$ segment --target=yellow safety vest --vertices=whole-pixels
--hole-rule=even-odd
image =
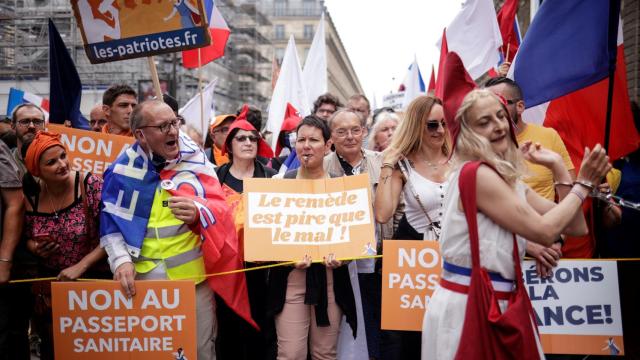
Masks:
[[[201,239],[199,235],[192,232],[186,224],[175,217],[168,206],[168,200],[172,195],[158,186],[154,197],[143,245],[139,257],[134,259],[136,272],[141,273],[146,273],[154,269],[160,262],[164,263],[168,278],[177,280],[187,278],[192,279],[197,283],[204,281],[206,272],[201,250]]]

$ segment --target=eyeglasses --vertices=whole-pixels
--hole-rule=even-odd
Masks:
[[[444,129],[446,129],[446,124],[445,120],[438,121],[436,120],[428,120],[426,123],[426,129],[431,132],[434,132],[438,130],[441,125]]]
[[[37,127],[37,126],[41,126],[44,125],[45,121],[46,120],[41,119],[33,118],[31,119],[23,119],[17,120],[17,123],[21,126],[28,126],[31,124],[32,124]]]
[[[349,133],[353,136],[358,136],[362,134],[363,132],[363,128],[361,127],[353,127],[355,128],[347,129],[339,129],[333,132],[338,138],[342,138],[346,137]]]
[[[228,125],[223,127],[220,127],[213,130],[213,133],[221,133],[225,134],[228,133],[229,129]]]
[[[179,129],[180,123],[178,119],[174,119],[172,120],[164,123],[160,125],[151,125],[141,126],[139,127],[140,129],[145,128],[155,128],[159,129],[162,133],[166,135],[170,132],[171,128]]]
[[[518,103],[516,102],[523,100],[521,99],[507,99],[505,100],[507,104],[512,105]]]
[[[259,139],[257,136],[247,135],[240,135],[242,136],[238,136],[234,137],[235,140],[241,143],[243,143],[247,141],[248,140],[252,143],[257,143]]]

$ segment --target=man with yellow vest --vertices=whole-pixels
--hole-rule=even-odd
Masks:
[[[120,155],[105,173],[102,199],[104,206],[101,216],[101,244],[109,255],[108,260],[114,275],[114,279],[119,281],[128,296],[135,296],[135,279],[147,280],[160,279],[190,279],[196,283],[196,303],[198,359],[215,359],[214,337],[216,332],[215,303],[212,288],[232,308],[251,323],[244,276],[224,278],[227,286],[222,286],[213,279],[205,281],[207,271],[233,270],[241,267],[233,223],[212,164],[208,162],[204,153],[189,137],[179,131],[179,120],[169,106],[158,100],[148,100],[137,106],[131,116],[131,130],[137,141],[133,146]],[[226,288],[239,289],[238,295],[231,294]]]

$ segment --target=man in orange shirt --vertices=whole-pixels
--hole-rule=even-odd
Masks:
[[[134,107],[137,105],[137,94],[130,86],[122,84],[117,85],[113,85],[107,89],[103,95],[103,109],[108,123],[102,128],[102,132],[112,134],[133,137],[130,128],[129,119]]]
[[[228,133],[230,125],[236,119],[236,115],[228,114],[226,115],[222,115],[216,116],[214,122],[210,127],[210,135],[213,141],[212,147],[205,152],[212,163],[218,166],[224,165],[230,161],[227,155],[222,155],[221,149]]]

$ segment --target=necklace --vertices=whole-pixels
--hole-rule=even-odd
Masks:
[[[424,158],[421,159],[433,170],[438,170],[440,166],[441,166],[445,165],[449,163],[449,160],[447,160],[442,163],[437,163],[439,162],[434,163]]]
[[[49,202],[54,213],[54,218],[57,219],[59,218],[57,205],[55,206],[52,199],[52,195],[47,186],[45,182],[45,187],[47,191],[47,194],[49,198]]]

